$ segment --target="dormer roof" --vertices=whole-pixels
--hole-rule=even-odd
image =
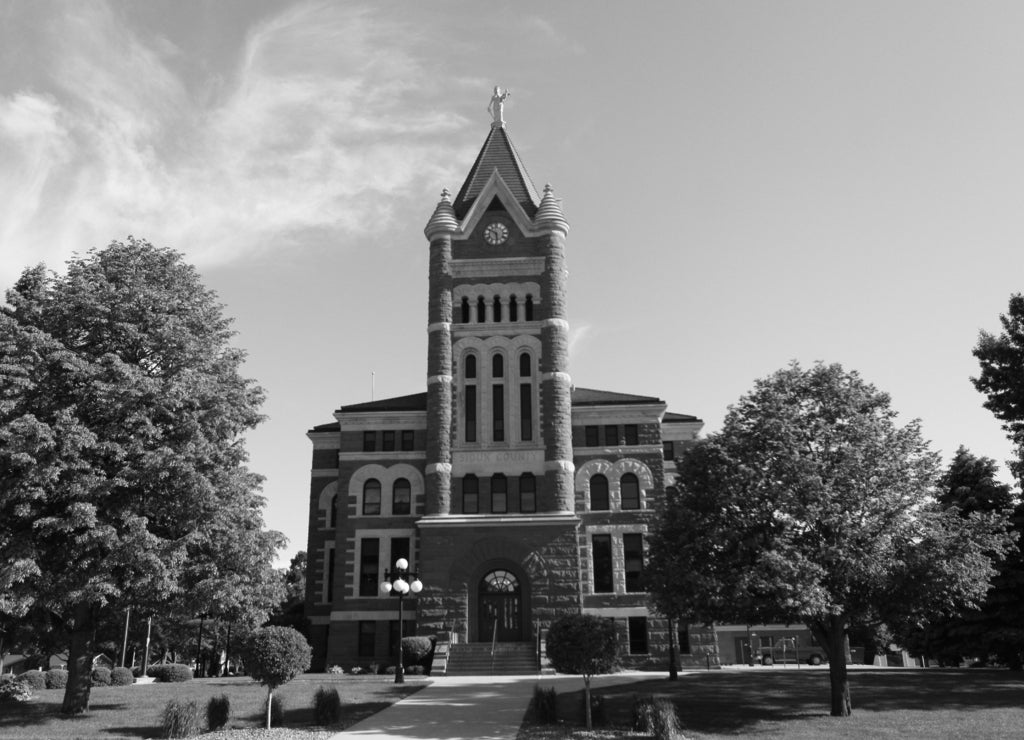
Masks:
[[[466,215],[495,171],[504,182],[516,200],[530,219],[536,214],[540,201],[537,191],[503,125],[494,125],[491,129],[474,163],[453,204],[456,217],[461,221]]]

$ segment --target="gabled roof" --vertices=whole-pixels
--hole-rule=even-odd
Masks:
[[[583,388],[573,387],[571,394],[571,402],[573,407],[582,406],[607,405],[639,404],[662,403],[661,399],[654,397],[620,393]]]
[[[663,416],[662,423],[677,423],[698,422],[703,420],[691,415],[667,412]]]
[[[503,126],[492,126],[483,146],[474,163],[453,204],[456,217],[461,221],[465,216],[495,169],[529,218],[533,218],[537,210],[540,199],[528,173]]]
[[[409,395],[349,405],[343,407],[338,410],[340,413],[361,412],[397,411],[425,411],[427,406],[427,393],[418,393]]]

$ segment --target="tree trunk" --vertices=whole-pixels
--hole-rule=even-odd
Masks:
[[[273,693],[273,689],[268,686],[268,691],[266,713],[266,729],[271,729],[271,713]]]
[[[852,713],[846,657],[846,632],[844,619],[837,614],[810,624],[812,631],[825,651],[829,662],[831,716],[848,716]]]
[[[74,623],[71,633],[68,662],[68,678],[61,710],[62,714],[80,714],[88,711],[91,686],[91,674],[94,655],[95,627],[95,616],[91,604],[78,604],[74,610]]]

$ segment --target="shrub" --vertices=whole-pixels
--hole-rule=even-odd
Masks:
[[[31,687],[28,683],[16,680],[8,675],[0,676],[0,704],[8,702],[25,702],[35,698]]]
[[[68,679],[68,671],[64,669],[54,668],[45,672],[45,685],[47,689],[60,689],[66,687]]]
[[[404,671],[409,675],[426,675],[426,669],[421,665],[412,665]]]
[[[327,673],[337,675],[344,674],[344,669],[340,666],[336,665],[332,665],[327,669]]]
[[[201,730],[199,711],[196,701],[190,700],[172,699],[166,705],[162,716],[161,725],[163,738],[186,738],[199,734]]]
[[[351,670],[351,675],[359,675],[369,672],[364,668],[358,665],[353,667]]]
[[[207,707],[207,718],[208,730],[213,731],[218,730],[226,725],[230,716],[230,698],[226,695],[222,695],[218,697],[211,697],[208,702]]]
[[[185,682],[193,679],[193,673],[191,668],[186,665],[169,663],[152,666],[147,670],[147,675],[154,678],[157,682]]]
[[[407,667],[418,665],[423,666],[427,672],[432,664],[436,641],[436,637],[418,636],[411,636],[402,638],[401,644],[403,665]]]
[[[367,668],[367,672],[375,675],[381,672],[381,665],[375,662],[371,662]]]
[[[110,669],[101,666],[93,669],[91,675],[91,686],[110,686],[112,679],[112,673]]]
[[[341,720],[342,705],[340,696],[336,690],[320,686],[315,693],[313,705],[315,724],[322,726],[334,725]]]
[[[669,699],[646,697],[634,697],[633,714],[634,730],[644,733],[652,734],[655,740],[679,740],[683,737],[674,705]]]
[[[111,685],[118,686],[132,685],[134,682],[134,677],[131,669],[124,667],[115,667],[111,672]]]
[[[243,647],[243,655],[250,677],[268,687],[267,722],[267,729],[271,728],[274,722],[273,709],[273,691],[277,688],[308,669],[311,663],[311,647],[302,634],[290,627],[272,626],[258,629],[249,635]]]
[[[553,724],[557,722],[557,697],[555,687],[544,689],[538,684],[534,687],[534,695],[532,700],[534,711],[537,721],[546,724]]]
[[[397,666],[387,666],[380,672],[384,675],[395,675],[397,671]]]
[[[42,690],[46,688],[46,677],[44,672],[37,670],[30,670],[18,675],[15,680],[20,683],[28,687],[33,691]]]

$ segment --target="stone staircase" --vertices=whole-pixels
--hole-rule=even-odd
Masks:
[[[537,673],[536,644],[531,642],[517,643],[495,643],[493,653],[491,643],[468,643],[452,644],[449,649],[447,668],[447,676],[494,675],[528,675]]]

